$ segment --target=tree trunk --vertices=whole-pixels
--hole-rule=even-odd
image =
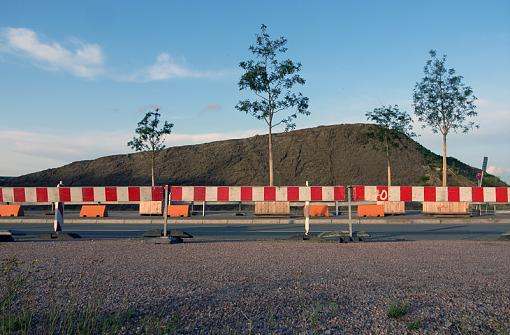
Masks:
[[[273,163],[272,144],[272,130],[270,125],[269,129],[268,140],[268,150],[269,170],[269,186],[273,186]]]
[[[151,160],[151,171],[152,187],[156,186],[155,185],[155,180],[154,171],[155,155],[154,151],[152,151]]]
[[[442,177],[442,186],[445,187],[447,186],[447,158],[446,160],[447,154],[447,141],[446,143],[447,134],[445,133],[443,133],[443,158]]]
[[[388,139],[386,136],[386,148],[387,166],[387,178],[388,186],[391,186],[391,170],[390,159],[389,148]]]

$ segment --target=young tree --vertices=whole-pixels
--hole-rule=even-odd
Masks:
[[[446,61],[446,54],[441,58],[437,58],[435,49],[429,52],[431,57],[427,62],[424,68],[424,76],[420,82],[416,83],[413,96],[415,113],[418,117],[418,120],[425,123],[422,128],[429,126],[434,133],[441,132],[443,139],[443,152],[442,185],[447,187],[447,163],[446,159],[447,149],[447,136],[451,131],[456,132],[461,131],[465,134],[474,127],[478,128],[479,126],[469,119],[477,115],[475,102],[476,98],[471,87],[467,86],[462,82],[463,77],[457,74],[453,68],[447,69],[445,65]]]
[[[308,106],[309,99],[300,93],[293,92],[292,88],[297,84],[301,85],[305,84],[305,80],[298,74],[301,69],[301,63],[294,63],[291,59],[280,60],[279,56],[287,51],[286,45],[287,41],[284,37],[272,40],[267,32],[267,27],[262,24],[260,34],[256,34],[256,44],[249,47],[249,49],[256,59],[241,62],[240,67],[245,71],[238,83],[240,90],[249,89],[258,97],[254,100],[241,100],[234,108],[251,115],[260,120],[264,120],[268,127],[268,151],[269,173],[269,185],[273,187],[273,163],[272,140],[272,129],[284,123],[286,131],[295,129],[295,120],[299,114],[309,115]],[[294,109],[289,113],[283,113],[289,109]]]
[[[161,114],[159,112],[159,108],[157,108],[153,111],[148,111],[145,115],[143,119],[139,122],[135,131],[136,135],[132,140],[127,143],[127,145],[136,151],[146,151],[150,154],[151,162],[151,170],[152,186],[155,187],[155,178],[154,174],[155,156],[157,152],[165,148],[164,139],[164,135],[170,134],[173,126],[173,124],[165,121],[162,127],[158,129]]]
[[[413,132],[412,120],[411,116],[405,111],[401,111],[397,105],[392,106],[383,106],[379,108],[376,108],[371,112],[366,113],[367,120],[375,122],[379,126],[374,132],[374,134],[378,140],[385,144],[387,163],[387,172],[388,176],[387,178],[388,186],[391,186],[391,175],[390,152],[390,148],[401,135],[406,135],[410,137],[413,137],[417,135]]]

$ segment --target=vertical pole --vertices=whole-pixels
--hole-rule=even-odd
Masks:
[[[202,216],[205,217],[205,206],[206,202],[204,200],[202,210]]]
[[[339,205],[338,201],[335,201],[335,215],[338,216],[339,214]]]
[[[348,188],[348,208],[349,226],[349,236],[352,237],[352,207],[351,200],[352,196],[351,194],[352,186],[349,185]]]
[[[168,205],[169,193],[169,189],[168,185],[165,185],[164,188],[165,192],[164,203],[164,215],[163,213],[164,219],[164,226],[163,237],[167,238],[167,228],[168,210]]]
[[[311,201],[307,200],[305,202],[305,209],[306,207],[305,214],[305,225],[304,230],[305,228],[305,234],[304,232],[305,237],[308,237],[309,231],[309,225],[310,207],[310,202]],[[306,185],[307,187],[309,186],[308,181],[306,181]]]
[[[62,232],[63,228],[64,218],[64,206],[63,202],[60,202],[60,192],[58,191],[59,201],[58,201],[54,203],[55,208],[54,221],[53,228],[55,233],[57,233]],[[57,186],[57,189],[64,185],[63,184],[61,180]]]

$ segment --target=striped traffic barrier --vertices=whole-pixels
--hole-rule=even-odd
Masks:
[[[352,200],[357,201],[392,201],[415,202],[459,202],[482,203],[510,203],[510,188],[506,187],[461,187],[455,186],[445,187],[423,186],[355,186],[353,188],[354,195]]]
[[[283,186],[279,187],[275,186],[171,186],[171,201],[200,202],[248,202],[271,201],[286,201],[290,202],[313,201],[345,201],[345,186]]]
[[[102,203],[106,204],[133,203],[138,203],[142,201],[162,201],[163,195],[163,187],[123,186],[82,187],[62,187],[0,187],[0,203],[25,203],[30,204],[63,202],[73,204]]]

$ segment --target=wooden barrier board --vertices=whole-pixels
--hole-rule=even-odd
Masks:
[[[255,215],[271,215],[290,216],[290,202],[278,201],[266,201],[264,202],[255,202]]]

